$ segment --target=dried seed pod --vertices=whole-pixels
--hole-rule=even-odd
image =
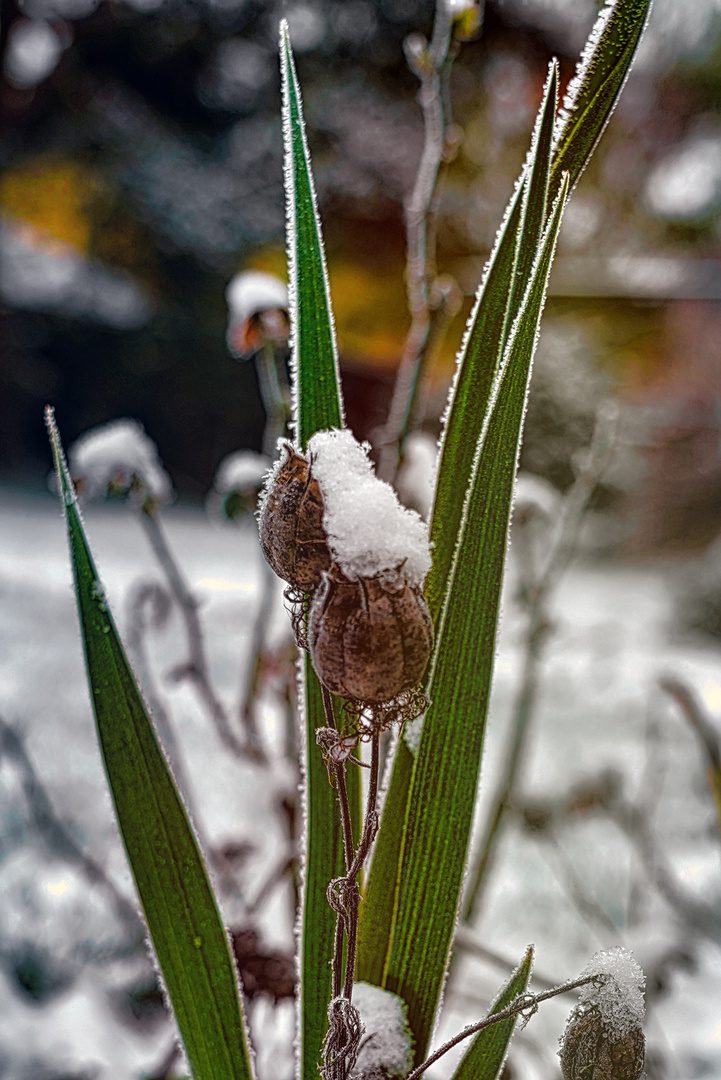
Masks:
[[[564,1080],[638,1080],[644,1070],[645,1040],[642,1028],[637,1023],[628,1028],[621,1037],[604,1021],[600,1010],[596,1007],[586,1008],[580,1007],[570,1015],[564,1035],[560,1055]]]
[[[330,567],[331,558],[323,525],[323,501],[317,481],[312,478],[308,461],[289,444],[285,444],[287,457],[272,478],[259,514],[259,526],[260,542],[267,561],[278,576],[303,593],[313,593],[320,584],[323,572]]]
[[[334,565],[324,578],[311,606],[308,637],[312,661],[321,680],[333,692],[346,698],[373,703],[387,702],[419,683],[427,664],[432,647],[432,626],[429,613],[421,590],[406,583],[400,570],[396,574],[351,581]]]

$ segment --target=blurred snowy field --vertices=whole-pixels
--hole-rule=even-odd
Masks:
[[[713,719],[721,714],[721,668],[717,646],[674,636],[669,568],[607,564],[572,566],[554,601],[550,636],[524,775],[524,802],[543,809],[581,787],[587,803],[551,828],[508,827],[472,939],[509,964],[507,969],[465,949],[453,971],[438,1041],[479,1016],[528,943],[535,942],[538,976],[555,982],[575,977],[595,951],[618,943],[630,947],[654,983],[648,1025],[649,1077],[682,1080],[721,1076],[721,933],[718,925],[683,915],[683,909],[721,912],[721,849],[700,746],[675,705],[658,688],[659,675],[674,674],[689,683]],[[173,1042],[172,1025],[142,990],[153,980],[146,955],[124,950],[127,935],[106,886],[91,883],[78,865],[47,843],[28,809],[29,779],[14,756],[0,755],[0,1077],[9,1080],[137,1080],[159,1068]],[[111,884],[134,903],[131,880],[112,815],[89,706],[60,505],[50,497],[0,489],[0,718],[21,735],[38,783],[75,843],[103,867]],[[152,667],[180,747],[199,829],[214,850],[231,845],[243,853],[234,887],[225,883],[222,904],[229,925],[248,924],[248,906],[287,848],[279,801],[296,787],[295,770],[284,754],[282,710],[269,690],[258,708],[260,730],[271,764],[266,768],[228,755],[188,685],[172,681],[167,674],[184,657],[180,621],[174,612],[167,626],[148,635]],[[170,541],[202,606],[212,678],[229,706],[242,688],[253,617],[259,600],[260,554],[252,528],[217,528],[200,512],[175,507],[164,515]],[[122,505],[88,508],[86,522],[110,603],[122,632],[127,624],[129,596],[138,579],[162,582],[137,521]],[[523,620],[509,596],[506,602],[483,771],[481,820],[496,783],[519,677]],[[675,907],[656,889],[620,827],[593,804],[592,792],[610,771],[624,801],[644,805],[657,859],[682,900]],[[514,1042],[515,1076],[543,1080],[560,1077],[556,1048],[571,998],[546,1003]],[[291,1080],[293,1007],[287,1001],[275,1008],[261,996],[249,1009],[261,1080]],[[292,913],[286,889],[277,888],[252,917],[269,949],[292,949]],[[288,631],[279,593],[268,634],[279,643]],[[428,1077],[450,1077],[454,1059],[450,1054]]]

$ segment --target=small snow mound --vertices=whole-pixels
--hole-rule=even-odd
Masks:
[[[69,452],[70,471],[74,480],[81,482],[82,497],[88,500],[104,498],[112,481],[123,489],[129,489],[133,475],[137,476],[151,495],[159,502],[165,503],[170,500],[172,489],[170,478],[163,468],[155,444],[146,434],[142,424],[132,419],[120,419],[90,430],[84,434],[74,443]]]
[[[242,490],[261,486],[267,473],[271,467],[271,460],[265,455],[246,450],[231,453],[223,458],[219,465],[214,478],[213,487],[218,494],[224,495],[237,490]]]
[[[645,978],[642,970],[630,951],[619,946],[597,952],[581,973],[581,977],[604,974],[611,976],[603,983],[590,983],[582,988],[579,1003],[580,1008],[593,1007],[597,1009],[605,1026],[608,1037],[613,1041],[621,1040],[630,1029],[642,1025],[645,1013],[645,1007],[643,993]]]
[[[413,1045],[407,1019],[407,1006],[399,996],[371,984],[361,982],[353,985],[352,1001],[360,1013],[365,1030],[358,1053],[356,1069],[361,1077],[374,1076],[403,1077],[410,1071],[413,1061],[412,1049]]]
[[[288,289],[285,283],[273,274],[261,271],[246,271],[235,275],[226,289],[226,300],[233,316],[237,321],[242,321],[257,313],[278,308],[288,309]]]
[[[402,566],[404,578],[411,585],[420,587],[431,565],[427,526],[416,512],[402,507],[393,489],[375,476],[368,454],[369,447],[358,443],[349,430],[320,431],[310,439],[308,446],[313,476],[318,482],[325,507],[324,524],[333,558],[350,579],[375,576]]]

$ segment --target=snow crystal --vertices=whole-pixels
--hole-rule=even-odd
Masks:
[[[223,458],[219,465],[214,478],[213,487],[218,494],[224,495],[234,491],[260,486],[272,464],[266,455],[244,450],[231,453]]]
[[[412,1038],[408,1025],[406,1004],[399,996],[371,984],[361,982],[353,985],[352,1001],[359,1011],[365,1030],[358,1053],[357,1070],[361,1076],[378,1075],[387,1075],[392,1078],[405,1076],[412,1067]]]
[[[345,574],[354,580],[361,576],[370,577],[402,567],[405,579],[410,585],[420,586],[430,568],[430,555],[427,526],[416,512],[402,507],[393,489],[375,476],[368,454],[369,446],[359,444],[349,430],[334,430],[315,434],[308,443],[313,476],[318,480],[325,507],[324,524],[333,557]]]
[[[277,308],[288,309],[288,289],[283,281],[271,273],[260,271],[247,271],[235,275],[227,287],[225,296],[232,315],[237,321],[242,321],[257,313]]]
[[[630,951],[620,946],[597,952],[581,973],[581,977],[602,974],[611,976],[604,983],[589,983],[580,990],[579,1009],[594,1007],[598,1009],[609,1037],[613,1042],[622,1039],[630,1029],[642,1025],[645,1013],[643,990],[646,981],[643,972]]]
[[[130,419],[120,419],[90,430],[80,437],[70,449],[69,454],[71,476],[76,480],[82,480],[82,494],[85,499],[100,499],[106,496],[109,484],[114,481],[124,488],[129,488],[133,474],[138,477],[152,496],[160,502],[169,502],[172,490],[170,478],[163,468],[154,443],[146,434],[144,428],[138,421]]]

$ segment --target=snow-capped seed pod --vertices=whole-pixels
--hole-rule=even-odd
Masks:
[[[569,1017],[559,1053],[564,1080],[637,1080],[644,1072],[645,1040],[642,1026],[645,1010],[643,998],[644,977],[642,970],[629,951],[620,946],[596,953],[580,975],[594,978],[581,989],[579,1003]]]
[[[277,575],[302,593],[313,593],[321,583],[323,572],[330,567],[331,559],[323,523],[323,502],[317,481],[311,476],[309,464],[289,443],[284,443],[286,458],[269,476],[265,493],[261,500],[259,519],[260,542],[267,561]]]
[[[323,577],[323,583],[315,595],[309,615],[308,638],[312,661],[319,677],[329,690],[345,698],[372,703],[386,702],[418,684],[429,660],[432,644],[432,623],[421,589],[406,583],[399,568],[395,574],[350,580],[334,565]]]
[[[641,1026],[630,1027],[623,1036],[615,1039],[599,1009],[592,1008],[585,1011],[574,1011],[568,1021],[560,1054],[562,1073],[565,1080],[637,1080],[643,1073],[645,1053],[645,1038]]]

